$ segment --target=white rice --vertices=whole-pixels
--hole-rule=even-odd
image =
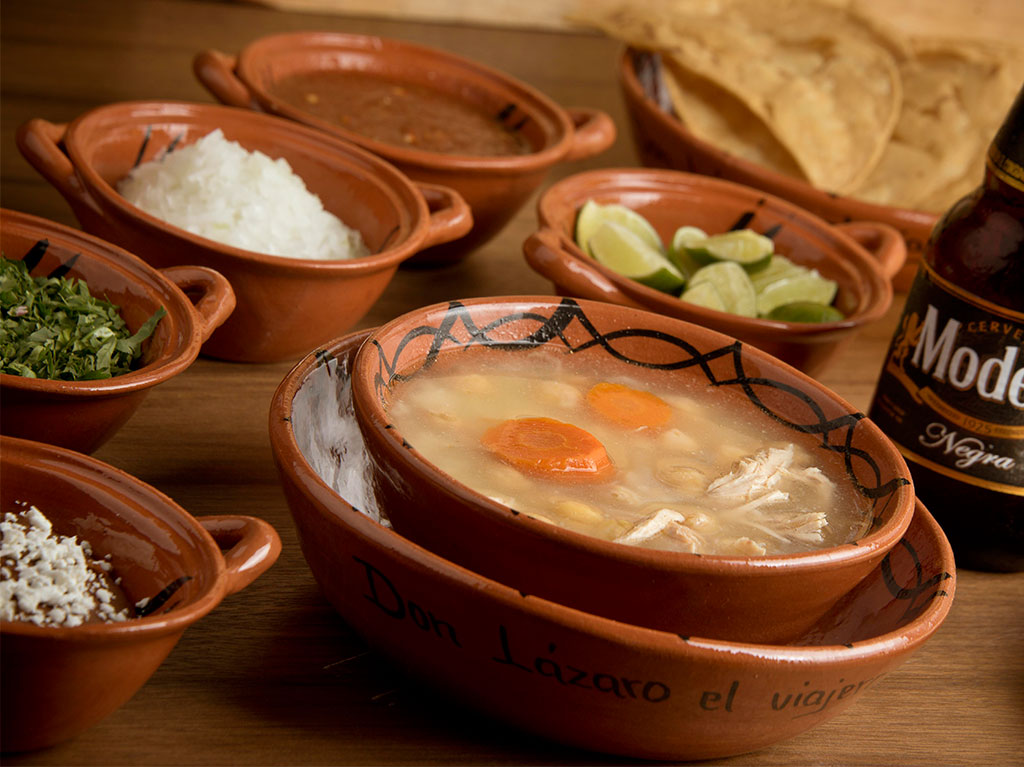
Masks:
[[[248,251],[292,258],[326,260],[355,258],[369,254],[359,232],[347,226],[324,208],[319,198],[310,192],[284,158],[273,160],[259,151],[250,152],[236,142],[228,141],[218,128],[194,143],[139,166],[118,184],[118,190],[128,201],[150,214],[194,234]]]

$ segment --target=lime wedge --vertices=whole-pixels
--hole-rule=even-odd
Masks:
[[[671,241],[668,256],[675,266],[689,279],[701,266],[689,255],[688,249],[698,246],[707,240],[707,235],[702,229],[692,226],[683,226],[676,230]]]
[[[725,311],[744,316],[756,317],[757,296],[749,276],[742,266],[732,261],[720,261],[701,268],[694,274],[689,283],[692,288],[704,283],[711,283],[716,289],[722,300]]]
[[[743,229],[709,236],[702,242],[686,249],[698,264],[708,264],[725,261],[737,263],[751,273],[768,265],[774,250],[774,242],[769,238],[748,229]]]
[[[846,317],[841,311],[830,305],[807,301],[798,301],[775,307],[765,316],[769,319],[789,322],[812,323],[833,322],[842,320]]]
[[[681,300],[700,306],[720,311],[726,311],[725,304],[721,296],[712,282],[702,282],[685,290],[680,297]]]
[[[653,288],[666,292],[677,293],[686,282],[685,278],[661,252],[623,225],[613,222],[606,222],[593,233],[589,240],[590,251],[595,259],[619,274]]]
[[[773,254],[766,266],[751,275],[751,279],[755,286],[755,291],[760,292],[770,283],[780,279],[808,272],[807,268],[794,263],[786,257],[778,254]]]
[[[591,253],[590,242],[594,234],[606,223],[615,223],[624,227],[643,241],[650,247],[660,252],[664,252],[663,244],[656,230],[642,215],[623,205],[615,203],[603,205],[588,199],[580,209],[576,219],[575,236],[576,244],[586,252]]]
[[[766,316],[778,307],[797,302],[811,302],[830,305],[835,297],[838,284],[823,277],[815,270],[809,270],[804,273],[778,279],[765,286],[757,295],[757,313],[762,316]]]
[[[672,238],[671,245],[671,251],[675,252],[681,250],[700,247],[708,238],[707,233],[698,227],[692,226],[682,226],[676,230]]]

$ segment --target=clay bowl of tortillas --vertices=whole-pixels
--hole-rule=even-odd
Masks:
[[[683,170],[737,181],[783,197],[830,222],[871,220],[895,226],[906,239],[909,256],[906,267],[892,280],[897,290],[907,290],[939,215],[981,182],[988,145],[1024,78],[1024,47],[1001,41],[924,37],[907,33],[863,8],[859,10],[810,0],[765,4],[749,0],[724,0],[718,3],[677,3],[669,10],[644,4],[608,6],[581,19],[629,45],[619,60],[620,81],[639,158],[645,165]]]

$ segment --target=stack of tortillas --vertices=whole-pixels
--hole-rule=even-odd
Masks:
[[[851,8],[822,0],[651,0],[588,11],[585,20],[636,48],[660,53],[664,83],[676,115],[696,137],[771,169],[805,180],[820,189],[883,204],[939,212],[981,181],[985,150],[1024,80],[1024,49],[993,43],[912,39]]]

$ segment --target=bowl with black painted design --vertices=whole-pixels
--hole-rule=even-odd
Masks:
[[[398,532],[449,560],[530,594],[620,621],[683,634],[742,641],[787,641],[806,630],[874,568],[902,536],[913,514],[914,494],[907,466],[895,446],[870,420],[820,383],[747,343],[682,320],[603,302],[528,296],[469,299],[416,309],[376,329],[356,354],[352,382],[354,411],[372,463],[372,490]]]
[[[282,546],[278,535],[266,521],[239,515],[195,517],[158,490],[113,466],[64,448],[5,436],[0,439],[0,466],[4,475],[0,493],[0,513],[5,523],[32,508],[48,520],[51,530],[37,521],[31,525],[46,538],[19,545],[5,534],[3,586],[13,605],[4,604],[5,619],[0,621],[0,720],[3,752],[25,751],[49,746],[73,738],[123,705],[141,688],[166,658],[184,632],[216,607],[224,598],[245,588],[275,562]],[[91,617],[80,623],[67,620],[67,614],[82,617],[87,608],[58,615],[59,592],[82,580],[65,570],[72,554],[34,572],[34,563],[41,550],[58,548],[70,536],[78,547],[88,543],[88,557],[103,566],[123,596],[123,620]],[[50,588],[37,606],[32,589]],[[6,620],[8,606],[15,614]]]
[[[906,246],[898,231],[887,224],[864,220],[833,224],[778,196],[728,180],[674,170],[630,168],[612,168],[581,172],[558,181],[543,192],[537,205],[538,227],[523,244],[526,260],[532,269],[551,281],[557,293],[649,310],[709,327],[753,345],[810,374],[819,374],[862,330],[883,317],[893,301],[892,276],[904,266]],[[623,206],[646,219],[665,250],[671,251],[674,234],[683,227],[696,227],[711,236],[744,229],[768,236],[773,253],[836,284],[833,306],[840,314],[823,321],[799,321],[759,313],[746,316],[681,299],[679,288],[668,293],[621,274],[593,256],[578,243],[576,223],[587,203]],[[752,267],[749,276],[755,284],[776,270],[771,262],[765,267]],[[689,273],[685,289],[700,276]]]
[[[947,616],[955,591],[953,557],[941,530],[920,503],[900,540],[854,588],[801,636],[783,644],[724,641],[645,628],[582,611],[481,575],[403,536],[387,523],[391,508],[376,504],[364,444],[355,420],[351,395],[354,356],[369,334],[365,331],[340,338],[304,358],[280,383],[270,408],[270,443],[303,554],[325,597],[363,639],[404,673],[435,688],[443,711],[449,698],[516,728],[585,750],[635,758],[681,760],[712,759],[761,749],[810,730],[871,695],[871,685],[923,647]]]
[[[165,312],[141,346],[139,357],[124,371],[105,378],[78,377],[75,371],[61,367],[53,376],[34,365],[23,365],[20,372],[0,372],[0,433],[59,445],[81,452],[92,452],[110,438],[131,416],[153,388],[186,371],[198,356],[202,345],[235,308],[235,295],[226,277],[208,267],[184,265],[155,269],[130,252],[79,230],[20,212],[1,210],[0,215],[0,240],[5,260],[32,279],[62,280],[75,284],[74,292],[86,289],[93,298],[114,304],[125,325],[125,334],[134,334],[161,311]],[[23,316],[32,319],[32,331],[55,335],[62,325],[37,316],[14,298],[23,295],[7,285],[4,300],[4,371],[17,369],[10,363],[22,358],[22,332],[12,330]],[[65,357],[71,344],[60,341],[58,334],[56,342],[34,341],[30,343],[52,359]],[[63,299],[54,302],[53,314],[61,312],[73,326],[83,318],[82,312],[67,310]],[[95,364],[84,372],[91,375],[97,368]]]
[[[467,237],[419,252],[409,263],[424,265],[448,264],[465,258],[499,232],[528,200],[556,165],[597,155],[611,146],[617,133],[610,115],[592,108],[562,106],[528,84],[477,61],[442,50],[402,40],[366,35],[320,31],[274,34],[251,41],[236,55],[208,49],[197,54],[192,65],[198,80],[223,104],[276,114],[350,141],[388,160],[414,180],[452,187],[469,203],[475,224]]]

